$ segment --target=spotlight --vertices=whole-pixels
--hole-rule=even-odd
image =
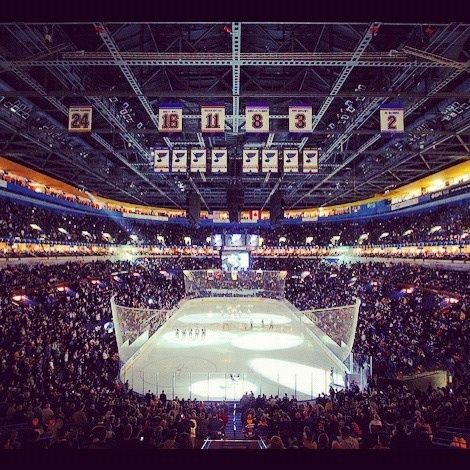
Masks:
[[[230,26],[229,25],[225,25],[224,28],[224,32],[231,34],[232,34],[232,31]]]

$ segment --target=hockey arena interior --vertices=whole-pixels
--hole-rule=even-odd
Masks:
[[[406,451],[438,448],[465,453],[470,444],[470,25],[462,23],[238,23],[93,22],[0,24],[0,450],[7,451],[102,449],[284,449],[331,450],[348,449]]]

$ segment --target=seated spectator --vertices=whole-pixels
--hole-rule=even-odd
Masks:
[[[375,450],[386,449],[390,449],[390,441],[389,437],[386,433],[380,432],[377,436],[377,443],[371,448]]]
[[[339,450],[348,449],[359,449],[359,444],[358,440],[351,435],[351,428],[345,425],[341,430],[341,435],[338,439],[333,441],[332,445],[332,449],[341,449]]]
[[[323,432],[324,433],[320,433],[317,440],[317,448],[320,449],[324,450],[326,449],[330,449],[330,445],[329,438],[327,434]]]
[[[309,427],[305,426],[304,428],[303,435],[302,448],[309,449],[316,449],[318,448],[317,443],[313,440],[313,436],[311,431]]]
[[[178,447],[176,440],[178,434],[177,430],[173,428],[169,430],[167,439],[163,442],[162,449],[177,449]]]
[[[285,447],[282,440],[279,436],[273,435],[275,436],[272,436],[267,447],[269,449],[285,449]]]
[[[269,431],[269,425],[266,416],[263,415],[260,419],[257,425],[256,424],[255,433],[256,437],[263,439],[268,437]]]

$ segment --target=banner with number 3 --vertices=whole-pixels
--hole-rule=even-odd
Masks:
[[[294,133],[299,133],[312,132],[312,106],[289,106],[289,132]]]

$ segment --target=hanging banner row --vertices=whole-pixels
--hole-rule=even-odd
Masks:
[[[208,149],[195,149],[189,150],[185,149],[172,149],[163,148],[154,150],[154,172],[208,172]],[[242,173],[266,173],[271,172],[276,173],[280,172],[279,149],[253,149],[245,148],[243,152]],[[283,149],[283,173],[318,173],[318,149],[303,149],[302,154],[302,164],[299,168],[299,149]],[[226,148],[212,148],[210,152],[211,173],[226,173],[228,166],[228,152]]]
[[[245,111],[245,133],[270,133],[270,110],[268,105],[247,105]],[[183,108],[177,104],[159,107],[158,131],[166,133],[183,133]],[[214,106],[201,106],[201,133],[225,133],[225,106],[221,105]],[[312,112],[312,106],[290,106],[288,116],[290,133],[307,133],[313,131]],[[404,111],[402,107],[385,106],[380,109],[380,128],[382,133],[404,133]],[[92,107],[69,107],[69,132],[92,132]]]

